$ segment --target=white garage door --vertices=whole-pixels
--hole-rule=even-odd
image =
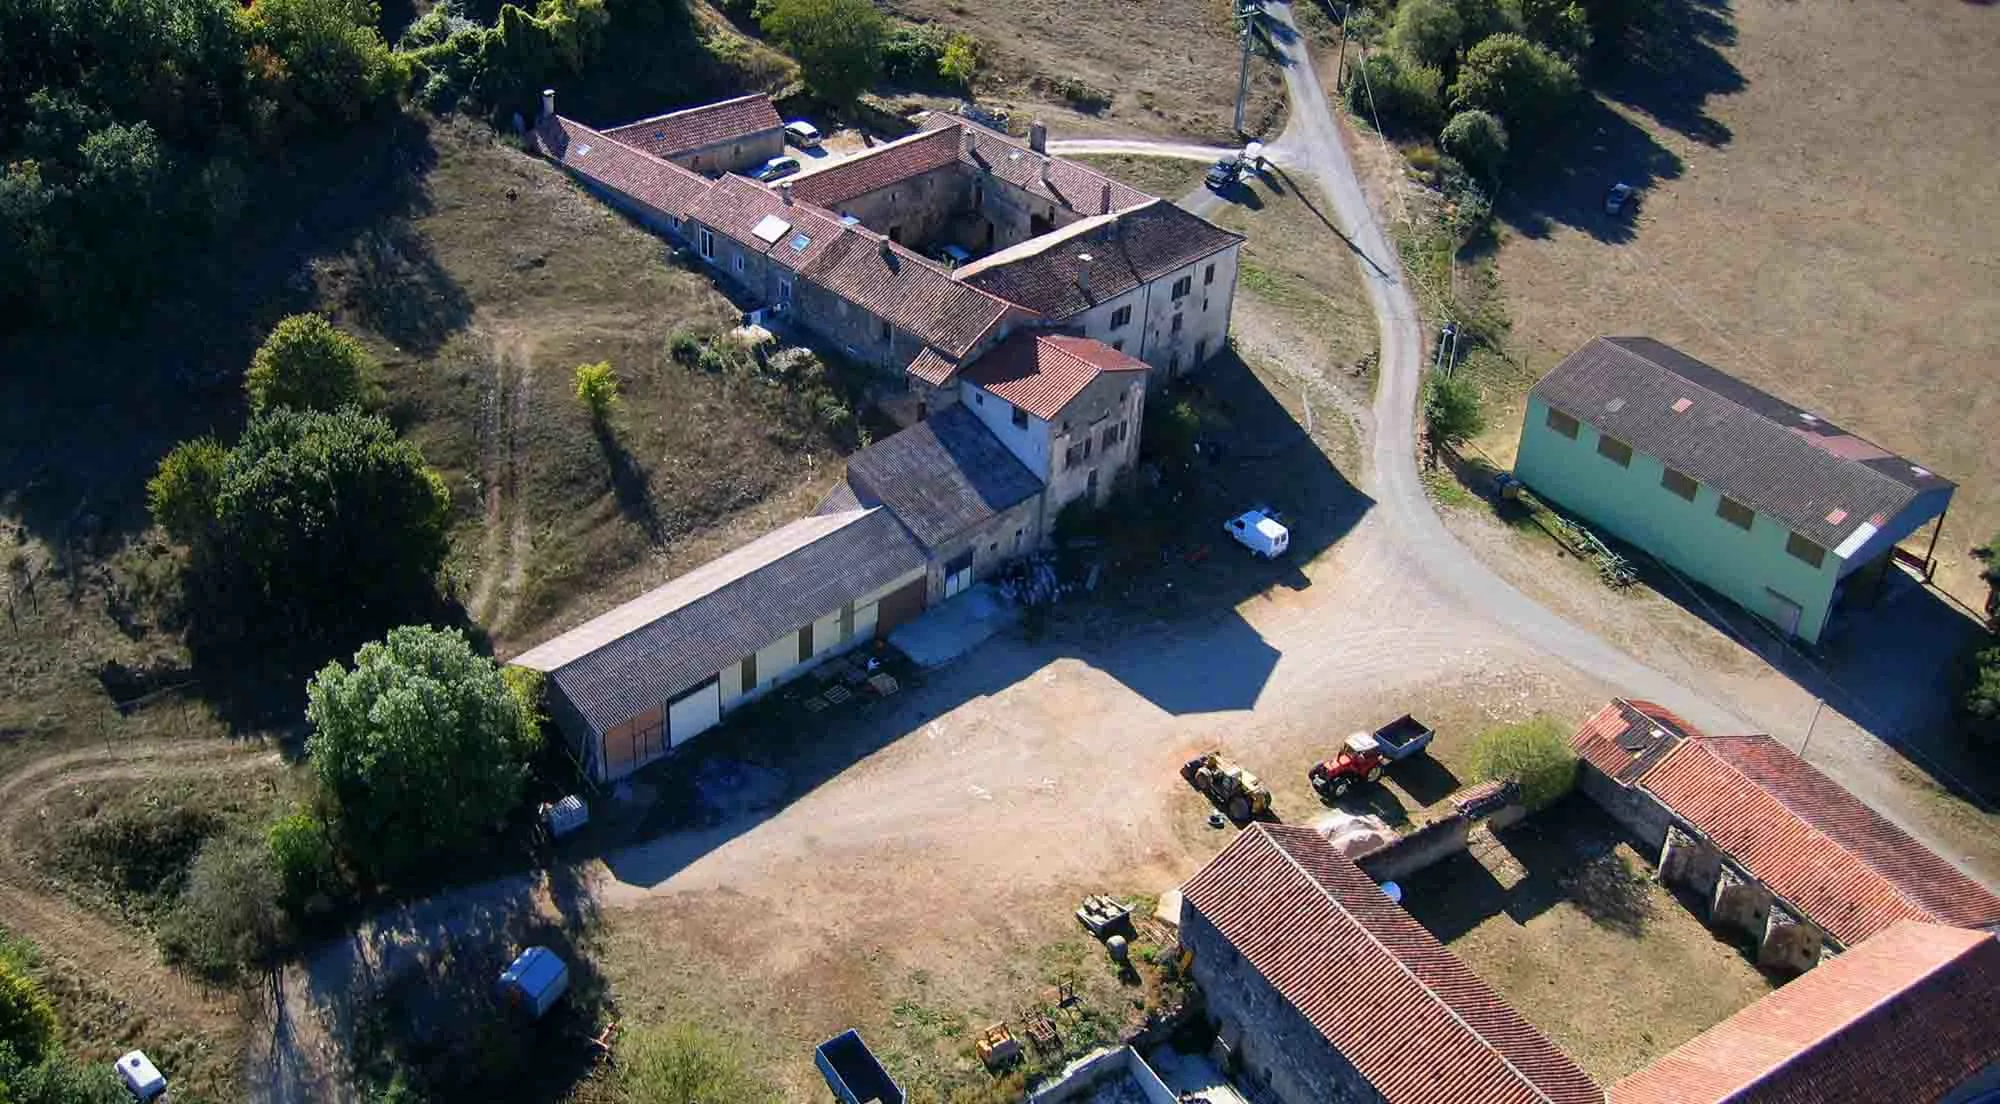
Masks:
[[[671,747],[677,747],[716,724],[720,716],[720,695],[718,682],[712,679],[670,703],[668,710],[669,718],[668,731]]]

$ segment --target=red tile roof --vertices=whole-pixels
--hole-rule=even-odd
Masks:
[[[933,131],[904,138],[793,178],[796,195],[807,201],[834,208],[854,198],[957,162],[959,158],[959,139],[953,131]]]
[[[758,93],[656,116],[612,128],[603,132],[619,141],[658,157],[665,158],[781,129],[782,121],[768,96]]]
[[[958,268],[956,278],[1052,319],[1060,321],[1205,258],[1245,240],[1165,201],[1155,200],[1111,216],[1092,217]],[[1197,272],[1194,291],[1202,288]]]
[[[544,154],[583,178],[617,192],[669,216],[681,219],[708,191],[710,182],[700,175],[647,154],[566,118],[551,116],[536,124],[535,141]]]
[[[1003,320],[1021,314],[1004,301],[954,281],[937,264],[860,227],[849,227],[801,270],[804,277],[912,335],[951,358],[962,359]]]
[[[800,270],[833,245],[848,229],[829,213],[803,203],[786,204],[778,191],[744,177],[728,174],[713,182],[701,200],[692,207],[687,216],[759,253],[763,253],[787,267]],[[765,240],[754,233],[768,216],[783,221],[773,240]]]
[[[1579,1067],[1501,1000],[1353,863],[1311,828],[1257,824],[1245,831],[1183,887],[1184,902],[1199,912],[1283,998],[1296,1007],[1390,1104],[1602,1104],[1604,1094]]]
[[[1042,419],[1051,421],[1102,372],[1146,372],[1146,364],[1093,339],[1063,335],[1026,332],[1014,334],[967,366],[961,377]]]
[[[1629,785],[1673,749],[1683,739],[1700,734],[1698,730],[1670,711],[1651,702],[1623,699],[1615,699],[1581,726],[1573,738],[1573,744],[1582,758],[1615,780]]]
[[[1609,1104],[1878,1104],[1890,1101],[1935,1102],[2000,1058],[2000,1016],[1994,1015],[1994,999],[2000,992],[2000,943],[1992,935],[1906,921],[1891,926],[1850,951],[1791,982],[1610,1088]]]
[[[1111,186],[1111,211],[1121,210],[1144,203],[1154,198],[1077,162],[1035,153],[1024,144],[999,132],[946,113],[936,113],[922,125],[928,131],[951,129],[960,132],[960,159],[999,178],[1085,215],[1104,214],[1104,186]],[[1044,184],[1041,165],[1049,161],[1049,182]],[[966,148],[966,135],[970,135],[970,149]]]
[[[1686,741],[1640,778],[1640,785],[1714,842],[1719,848],[1842,943],[1852,946],[1899,920],[1911,919],[1965,926],[2000,924],[2000,899],[1768,736],[1697,737]]]

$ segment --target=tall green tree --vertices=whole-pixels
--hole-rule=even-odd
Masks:
[[[307,714],[314,730],[306,745],[317,778],[333,812],[333,829],[349,855],[364,868],[391,879],[405,878],[451,854],[471,848],[517,804],[525,778],[525,762],[537,738],[494,662],[474,653],[461,633],[413,626],[391,630],[383,641],[367,644],[356,654],[352,668],[329,663],[309,683]]]
[[[1392,46],[1407,59],[1417,64],[1445,68],[1452,64],[1461,42],[1464,25],[1457,7],[1449,0],[1403,0],[1396,10],[1390,33]]]
[[[213,438],[205,437],[179,443],[162,461],[156,474],[147,484],[150,511],[153,518],[172,538],[192,546],[207,537],[216,520],[215,510],[228,450]]]
[[[52,1007],[38,984],[8,961],[0,958],[0,1043],[11,1047],[15,1055],[30,1064],[39,1062],[56,1044],[57,1022]]]
[[[391,51],[378,30],[379,8],[372,0],[255,0],[248,10],[248,27],[253,44],[253,71],[261,87],[286,111],[295,125],[332,127],[357,121],[394,96],[407,76],[402,63]]]
[[[1467,53],[1452,90],[1453,106],[1458,110],[1479,109],[1499,117],[1516,137],[1545,134],[1567,115],[1568,102],[1579,94],[1580,86],[1574,67],[1544,48],[1515,33],[1501,33],[1482,40]]]
[[[1582,5],[1574,0],[1509,0],[1512,18],[1527,37],[1548,47],[1572,62],[1580,60],[1589,50],[1592,40],[1590,20]]]
[[[1449,374],[1432,374],[1425,385],[1423,410],[1433,463],[1439,447],[1456,447],[1481,432],[1486,424],[1478,386],[1462,372]]]
[[[337,329],[328,319],[316,313],[292,315],[281,320],[255,353],[245,377],[245,387],[252,412],[262,413],[282,406],[302,410],[332,410],[364,401],[375,372],[375,362],[355,338]]]
[[[759,25],[798,60],[805,82],[817,95],[836,103],[847,103],[869,88],[881,74],[884,41],[888,32],[887,22],[872,0],[760,0],[757,10]]]
[[[1440,136],[1440,147],[1482,180],[1489,183],[1495,179],[1506,157],[1508,141],[1504,126],[1492,114],[1475,109],[1458,113],[1447,123]]]

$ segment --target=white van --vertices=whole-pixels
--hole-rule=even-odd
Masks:
[[[1263,509],[1254,509],[1227,522],[1225,527],[1231,537],[1257,555],[1272,560],[1285,552],[1289,544],[1289,531],[1273,514]]]
[[[812,149],[818,147],[822,140],[821,132],[811,123],[799,119],[786,124],[784,128],[784,137],[787,142],[802,149]]]

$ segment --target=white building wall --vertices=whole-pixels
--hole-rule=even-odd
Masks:
[[[1182,375],[1222,349],[1227,337],[1235,290],[1240,249],[1240,243],[1153,281],[1145,298],[1142,346],[1135,350],[1129,341],[1125,350],[1168,376]],[[1189,279],[1188,293],[1177,300],[1172,294],[1173,286],[1184,277]],[[1181,320],[1178,332],[1172,325],[1177,314]]]
[[[1014,405],[966,380],[960,383],[961,400],[1030,471],[1046,483],[1050,468],[1050,438],[1049,423],[1031,413],[1026,414],[1026,425],[1015,425],[1013,419]]]

